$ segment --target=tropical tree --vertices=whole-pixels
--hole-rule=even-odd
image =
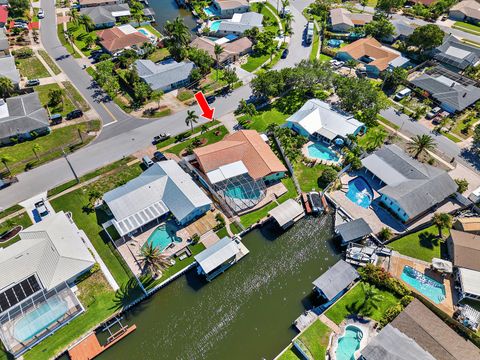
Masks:
[[[32,145],[32,150],[37,159],[38,162],[40,160],[38,154],[38,153],[41,149],[41,146],[37,143],[36,143]]]
[[[51,106],[55,106],[63,102],[63,93],[62,89],[58,88],[59,89],[50,89],[48,93],[48,100],[49,98],[48,104]]]
[[[191,110],[187,110],[187,116],[185,120],[185,124],[188,126],[191,126],[192,134],[193,132],[194,124],[198,122],[199,115],[196,115],[195,111]]]
[[[447,213],[435,213],[432,218],[432,224],[436,226],[438,230],[439,236],[439,238],[442,238],[442,229],[450,229],[452,226],[452,216]]]
[[[379,290],[373,285],[366,282],[362,282],[361,284],[365,299],[362,305],[362,309],[363,311],[367,311],[373,307],[373,308],[377,309],[379,305],[383,300],[384,299]]]
[[[219,62],[220,55],[224,52],[224,48],[218,44],[215,44],[214,48],[214,52],[216,60],[216,81],[218,81],[218,72],[220,65],[220,60]]]
[[[0,97],[2,98],[6,98],[10,96],[14,93],[15,88],[13,83],[11,79],[7,78],[8,77],[1,76],[0,79]]]
[[[236,69],[234,68],[225,68],[224,71],[223,75],[223,79],[227,82],[227,85],[229,89],[233,86],[233,84],[237,82],[239,79],[236,73]]]
[[[435,150],[436,144],[432,137],[429,135],[424,134],[422,135],[417,135],[413,138],[411,143],[408,146],[408,150],[414,152],[414,159],[417,159],[419,155],[423,152]]]
[[[168,256],[163,253],[156,247],[152,243],[147,243],[141,247],[140,258],[140,263],[144,271],[148,272],[153,275],[157,274],[171,265],[170,261]]]
[[[413,46],[417,47],[420,53],[430,50],[442,44],[445,33],[437,25],[433,24],[428,24],[423,26],[417,27],[413,32],[407,39],[407,44]]]
[[[157,108],[160,108],[160,102],[163,97],[164,93],[162,90],[154,90],[156,91],[152,91],[150,95],[150,99],[157,102]]]
[[[11,172],[8,166],[8,164],[16,160],[11,156],[7,154],[0,154],[0,161],[2,162],[6,169],[9,174],[11,173]]]
[[[283,17],[285,21],[286,25],[291,25],[291,24],[294,20],[293,14],[289,13],[285,14],[284,13]]]
[[[91,189],[88,194],[89,202],[89,207],[93,209],[94,208],[97,201],[98,200],[102,197],[103,193],[96,189]]]
[[[185,24],[181,17],[177,17],[174,21],[167,21],[164,28],[167,36],[166,45],[168,49],[174,58],[178,61],[182,60],[186,55],[186,49],[190,41],[190,30]]]
[[[79,13],[78,9],[72,8],[70,12],[70,19],[72,23],[77,24],[78,24],[79,14]]]
[[[288,0],[281,0],[282,8],[282,13],[281,11],[282,17],[285,16],[285,8],[289,6],[290,5],[290,1]]]
[[[368,151],[374,150],[382,146],[388,134],[383,128],[377,127],[378,128],[373,128],[368,132],[366,140],[366,147]]]
[[[94,28],[94,24],[92,20],[89,16],[85,14],[81,14],[78,18],[78,24],[83,25],[86,31],[90,31]]]
[[[357,65],[357,61],[353,59],[350,59],[345,62],[345,66],[349,68],[350,70],[350,75],[352,71]]]
[[[89,49],[94,45],[96,41],[95,37],[90,34],[86,35],[83,40],[87,49]]]
[[[467,179],[463,178],[458,178],[454,180],[456,183],[458,187],[456,192],[463,193],[468,190],[469,183]]]
[[[200,128],[201,132],[201,134],[206,133],[204,132],[208,131],[209,128],[207,124],[202,124]]]

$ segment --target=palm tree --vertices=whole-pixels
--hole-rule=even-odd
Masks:
[[[372,130],[367,136],[366,143],[367,141],[367,146],[369,150],[374,150],[381,146],[384,142],[387,136],[388,135],[386,131],[381,128],[376,128],[378,129],[372,129]]]
[[[290,13],[286,13],[288,14],[284,14],[283,18],[284,18],[286,25],[291,25],[292,21],[293,23],[294,18],[292,14]]]
[[[365,299],[362,305],[362,309],[366,310],[367,311],[372,307],[376,309],[378,308],[379,303],[383,301],[383,297],[379,292],[379,288],[378,290],[375,286],[365,282],[362,282],[361,284]]]
[[[35,143],[34,145],[33,143],[32,150],[35,155],[37,159],[38,162],[40,160],[38,154],[38,153],[41,149],[41,146],[37,143]]]
[[[14,85],[11,79],[7,78],[8,77],[1,76],[0,79],[0,98],[4,98],[8,97],[12,95],[15,89]]]
[[[174,42],[178,46],[182,47],[188,45],[190,41],[190,32],[189,28],[185,25],[183,20],[181,17],[177,17],[174,21],[167,21],[165,25],[165,30],[167,34]]]
[[[140,256],[141,256],[140,263],[143,269],[149,272],[154,275],[170,266],[171,264],[168,256],[162,253],[158,248],[154,246],[150,243],[146,243],[143,247],[142,245]]]
[[[88,48],[86,49],[90,49],[95,42],[96,41],[94,37],[90,34],[86,36],[83,41],[84,41],[85,45]]]
[[[10,175],[11,172],[7,164],[13,162],[15,160],[12,156],[5,154],[1,155],[0,156],[0,160],[3,164],[7,170],[7,171]]]
[[[424,134],[422,135],[417,135],[412,139],[412,143],[409,144],[408,149],[409,150],[414,152],[414,159],[417,159],[420,154],[425,151],[431,151],[436,148],[436,144],[432,137],[428,135]]]
[[[53,106],[55,106],[63,102],[63,93],[62,89],[50,89],[48,93],[48,98],[49,100],[48,105]]]
[[[202,124],[200,128],[201,132],[201,134],[206,133],[204,132],[208,131],[209,128],[207,124]]]
[[[92,19],[87,15],[85,14],[83,14],[78,17],[78,23],[81,25],[83,25],[86,31],[90,31],[94,26]]]
[[[196,124],[199,117],[199,116],[196,115],[195,111],[191,110],[188,110],[187,112],[187,116],[185,120],[185,122],[187,126],[191,126],[192,134],[193,132],[193,127],[195,122]]]
[[[439,237],[442,238],[442,229],[445,228],[450,229],[452,226],[452,216],[447,213],[435,213],[433,217],[432,218],[432,222],[437,228],[439,233]]]
[[[154,90],[156,91],[152,91],[152,92],[150,95],[150,99],[154,101],[157,101],[157,108],[160,108],[160,102],[163,97],[164,93],[162,90]]]
[[[350,75],[352,71],[357,65],[357,62],[353,59],[350,59],[346,61],[345,66],[349,68],[350,70]]]
[[[79,13],[77,9],[73,8],[72,10],[71,8],[70,16],[71,22],[76,24],[78,23]]]
[[[281,0],[282,8],[282,16],[285,16],[285,8],[290,4],[289,0]]]
[[[215,44],[214,48],[214,52],[216,60],[216,81],[218,81],[218,72],[220,64],[219,60],[220,56],[223,52],[224,51],[223,47],[218,44]]]

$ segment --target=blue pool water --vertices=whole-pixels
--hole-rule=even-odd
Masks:
[[[218,20],[211,22],[211,23],[209,27],[212,32],[214,32],[218,31],[221,21],[222,20]]]
[[[225,195],[231,198],[247,200],[253,200],[257,199],[261,196],[261,192],[257,189],[248,191],[248,192],[242,187],[238,185],[234,185],[236,186],[229,186],[225,191]]]
[[[328,40],[328,44],[330,47],[334,47],[335,48],[340,47],[340,45],[344,42],[341,40],[333,39],[329,39],[331,40]]]
[[[336,351],[336,360],[355,360],[355,352],[359,349],[361,341],[363,336],[363,332],[358,328],[354,326],[350,325],[345,328],[345,332],[343,336],[338,340],[338,345]]]
[[[39,307],[32,311],[27,313],[27,314],[15,323],[14,328],[14,337],[20,342],[24,342],[32,338],[54,323],[64,315],[69,310],[66,302],[57,297],[53,297],[40,305]]]
[[[351,180],[348,184],[348,191],[346,194],[347,198],[356,204],[364,208],[368,208],[373,200],[373,191],[369,184],[361,177],[356,178]]]
[[[314,158],[331,161],[338,161],[339,159],[338,155],[334,151],[320,143],[313,143],[307,147],[309,156],[313,158]]]
[[[137,32],[139,32],[148,37],[149,36],[151,35],[145,30],[141,28],[137,30],[139,31]]]
[[[152,245],[157,248],[161,251],[165,250],[171,243],[176,242],[181,242],[181,238],[179,238],[176,234],[179,228],[173,220],[170,220],[156,228],[147,240],[147,243]]]
[[[445,289],[444,285],[431,278],[416,270],[409,266],[405,266],[402,272],[401,277],[402,280],[430,299],[437,304],[441,303],[446,297]]]
[[[208,17],[212,17],[220,14],[218,12],[213,6],[207,6],[209,7],[205,7],[203,10]]]

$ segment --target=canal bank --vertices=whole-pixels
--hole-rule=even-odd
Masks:
[[[152,25],[164,35],[164,28],[166,21],[173,21],[176,17],[180,16],[193,34],[193,31],[197,25],[196,20],[192,14],[190,10],[183,8],[179,8],[179,7],[175,0],[148,0],[148,6],[154,9],[156,16],[155,14],[156,23]]]
[[[334,264],[340,257],[333,244],[333,216],[327,215],[319,218],[311,217],[303,219],[287,232],[279,233],[270,223],[245,235],[243,242],[251,252],[247,257],[210,283],[206,283],[192,270],[131,310],[124,316],[128,323],[137,325],[137,331],[97,358],[104,360],[128,358],[159,359],[272,359],[296,334],[291,325],[293,320],[306,308],[310,308],[312,281]]]

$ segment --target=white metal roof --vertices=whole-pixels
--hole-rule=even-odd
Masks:
[[[195,259],[204,272],[207,274],[222,264],[229,259],[237,255],[241,251],[238,245],[233,239],[228,237],[224,237],[216,243],[195,256]]]
[[[460,278],[462,288],[464,292],[480,296],[480,272],[464,268],[459,268]]]
[[[281,227],[288,223],[300,216],[304,213],[304,211],[301,205],[297,203],[294,199],[289,199],[275,208],[269,211],[270,216],[274,218]]]
[[[244,174],[248,173],[248,170],[241,160],[225,165],[221,166],[218,168],[209,172],[206,174],[210,182],[213,184]]]

